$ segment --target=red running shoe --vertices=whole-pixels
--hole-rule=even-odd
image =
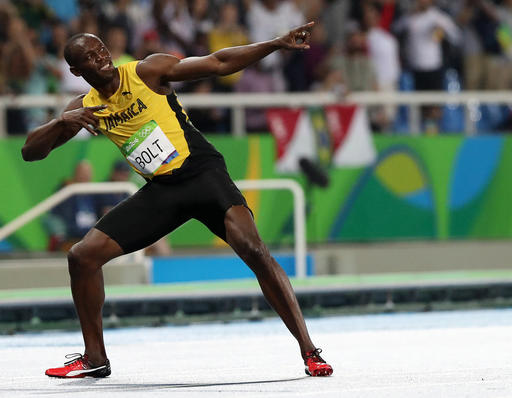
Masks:
[[[104,365],[96,367],[91,366],[88,361],[88,356],[76,353],[66,355],[66,358],[70,359],[69,361],[65,362],[63,367],[47,369],[45,373],[48,376],[62,378],[82,378],[87,376],[100,378],[109,376],[111,374],[111,370],[109,360],[107,359]]]
[[[305,373],[310,376],[328,376],[332,375],[333,371],[331,365],[327,364],[323,358],[319,354],[323,351],[319,348],[316,348],[315,350],[307,352],[304,360],[305,366]]]

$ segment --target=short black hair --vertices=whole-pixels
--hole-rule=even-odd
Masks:
[[[76,65],[76,54],[73,50],[73,46],[74,47],[76,42],[80,39],[87,36],[94,36],[94,35],[87,33],[79,33],[74,35],[71,38],[70,37],[66,43],[64,50],[64,57],[66,61],[71,67],[72,64],[72,66]]]

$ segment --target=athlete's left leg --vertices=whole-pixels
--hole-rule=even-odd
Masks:
[[[306,373],[313,376],[327,376],[332,374],[332,367],[326,363],[320,356],[320,349],[316,349],[310,338],[303,316],[287,275],[271,255],[259,236],[252,215],[242,194],[236,187],[225,169],[213,169],[203,175],[200,187],[201,191],[195,197],[197,201],[191,214],[195,218],[204,224],[215,234],[226,241],[253,271],[256,276],[265,297],[284,322],[299,344],[302,357],[306,366]]]
[[[308,332],[303,316],[293,289],[287,276],[283,269],[270,254],[268,249],[261,239],[259,235],[250,211],[243,205],[231,207],[225,214],[226,241],[251,269],[255,273],[265,297],[269,303],[276,311],[292,334],[298,341],[303,358],[310,352],[315,349]]]

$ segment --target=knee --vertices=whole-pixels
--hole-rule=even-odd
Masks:
[[[99,264],[95,259],[94,253],[94,249],[89,246],[82,241],[80,241],[72,246],[68,253],[68,265],[69,271],[72,276],[84,271],[89,272],[93,272],[100,268],[102,264]]]
[[[270,258],[269,252],[264,243],[259,239],[250,239],[246,238],[241,240],[238,244],[238,252],[242,259],[247,262],[250,266],[258,264],[264,264],[268,263],[267,259]]]

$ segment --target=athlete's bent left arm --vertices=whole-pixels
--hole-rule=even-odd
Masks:
[[[138,64],[137,71],[140,77],[145,80],[157,77],[162,82],[193,80],[216,75],[227,75],[237,72],[258,61],[273,52],[280,49],[299,50],[309,49],[309,42],[314,22],[309,23],[295,29],[283,36],[268,41],[242,46],[226,48],[202,57],[189,57],[182,60],[168,54],[155,54],[149,56]]]

